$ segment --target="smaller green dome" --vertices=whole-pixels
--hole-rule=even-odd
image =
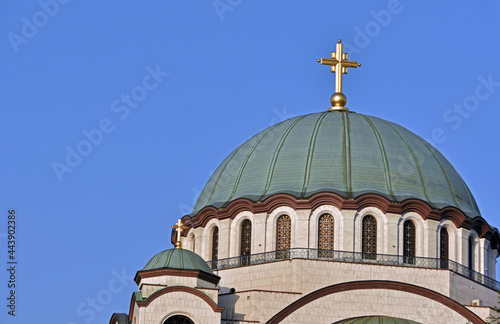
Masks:
[[[421,324],[421,323],[409,320],[398,318],[382,316],[370,316],[366,317],[360,317],[343,320],[333,323],[336,324]]]
[[[155,255],[146,265],[141,271],[144,271],[169,268],[167,269],[193,270],[197,270],[205,272],[210,274],[214,274],[208,265],[200,256],[195,253],[191,251],[180,248],[170,249],[161,252]]]

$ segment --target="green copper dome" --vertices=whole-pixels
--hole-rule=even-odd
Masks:
[[[170,249],[161,252],[155,255],[146,265],[141,271],[153,270],[166,268],[170,269],[191,270],[197,270],[205,272],[210,274],[214,274],[213,273],[209,266],[200,256],[195,253],[188,250],[182,249]]]
[[[378,194],[393,202],[400,202],[412,198],[427,202],[431,207],[439,209],[450,206],[455,207],[471,217],[480,215],[477,205],[470,191],[458,173],[443,155],[419,136],[396,124],[374,117],[356,113],[335,111],[318,113],[295,117],[265,129],[244,143],[230,154],[212,175],[202,192],[194,208],[193,215],[206,206],[222,207],[229,202],[239,198],[246,198],[256,202],[278,193],[286,193],[298,198],[307,198],[318,192],[333,192],[349,200],[368,193]]]
[[[421,324],[421,323],[413,321],[397,318],[381,316],[371,316],[369,317],[361,317],[344,320],[337,322],[333,323],[336,324]]]

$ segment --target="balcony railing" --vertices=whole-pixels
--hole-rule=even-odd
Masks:
[[[463,265],[454,261],[436,258],[416,257],[354,252],[300,248],[294,248],[285,250],[261,253],[245,256],[222,259],[214,261],[207,262],[212,270],[219,270],[244,266],[260,264],[283,260],[302,259],[343,262],[372,264],[421,268],[445,269],[495,290],[500,290],[500,282],[474,271]]]

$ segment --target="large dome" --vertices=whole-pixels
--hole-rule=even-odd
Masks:
[[[347,199],[352,199],[368,193],[381,195],[392,202],[401,202],[410,198],[424,201],[434,208],[456,207],[469,217],[480,216],[477,205],[467,186],[458,173],[443,155],[419,136],[396,124],[375,117],[344,111],[334,111],[311,114],[292,118],[263,130],[237,148],[224,160],[211,177],[202,192],[194,208],[192,216],[206,206],[222,207],[239,198],[247,198],[254,202],[261,201],[275,194],[286,193],[298,198],[307,198],[319,192],[333,192]]]

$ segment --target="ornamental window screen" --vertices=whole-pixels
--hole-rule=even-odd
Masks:
[[[166,324],[194,324],[194,322],[192,320],[185,316],[181,315],[176,315],[171,317],[170,317],[163,323]]]
[[[241,238],[240,247],[241,265],[246,265],[250,264],[251,245],[252,225],[250,219],[246,219],[242,222],[241,227]]]
[[[330,214],[324,214],[319,218],[318,225],[318,241],[319,257],[324,258],[333,257],[334,243],[334,217]]]
[[[247,219],[246,219],[242,222],[241,229],[241,234],[240,255],[243,256],[247,256],[251,254],[251,244],[252,226],[251,221]]]
[[[291,218],[287,215],[283,215],[278,218],[277,223],[276,249],[277,251],[277,258],[280,259],[289,258],[289,252],[291,240]]]
[[[363,259],[376,259],[377,245],[377,224],[376,220],[373,216],[369,215],[363,218],[362,225],[362,247]]]
[[[212,234],[212,261],[214,261],[218,260],[218,254],[219,236],[219,231],[218,227],[214,227]]]
[[[449,237],[447,229],[443,227],[440,232],[440,250],[441,268],[448,268],[449,250]]]
[[[404,242],[403,243],[403,247],[404,263],[415,264],[416,237],[416,232],[415,225],[412,221],[408,220],[404,224],[403,238]]]

